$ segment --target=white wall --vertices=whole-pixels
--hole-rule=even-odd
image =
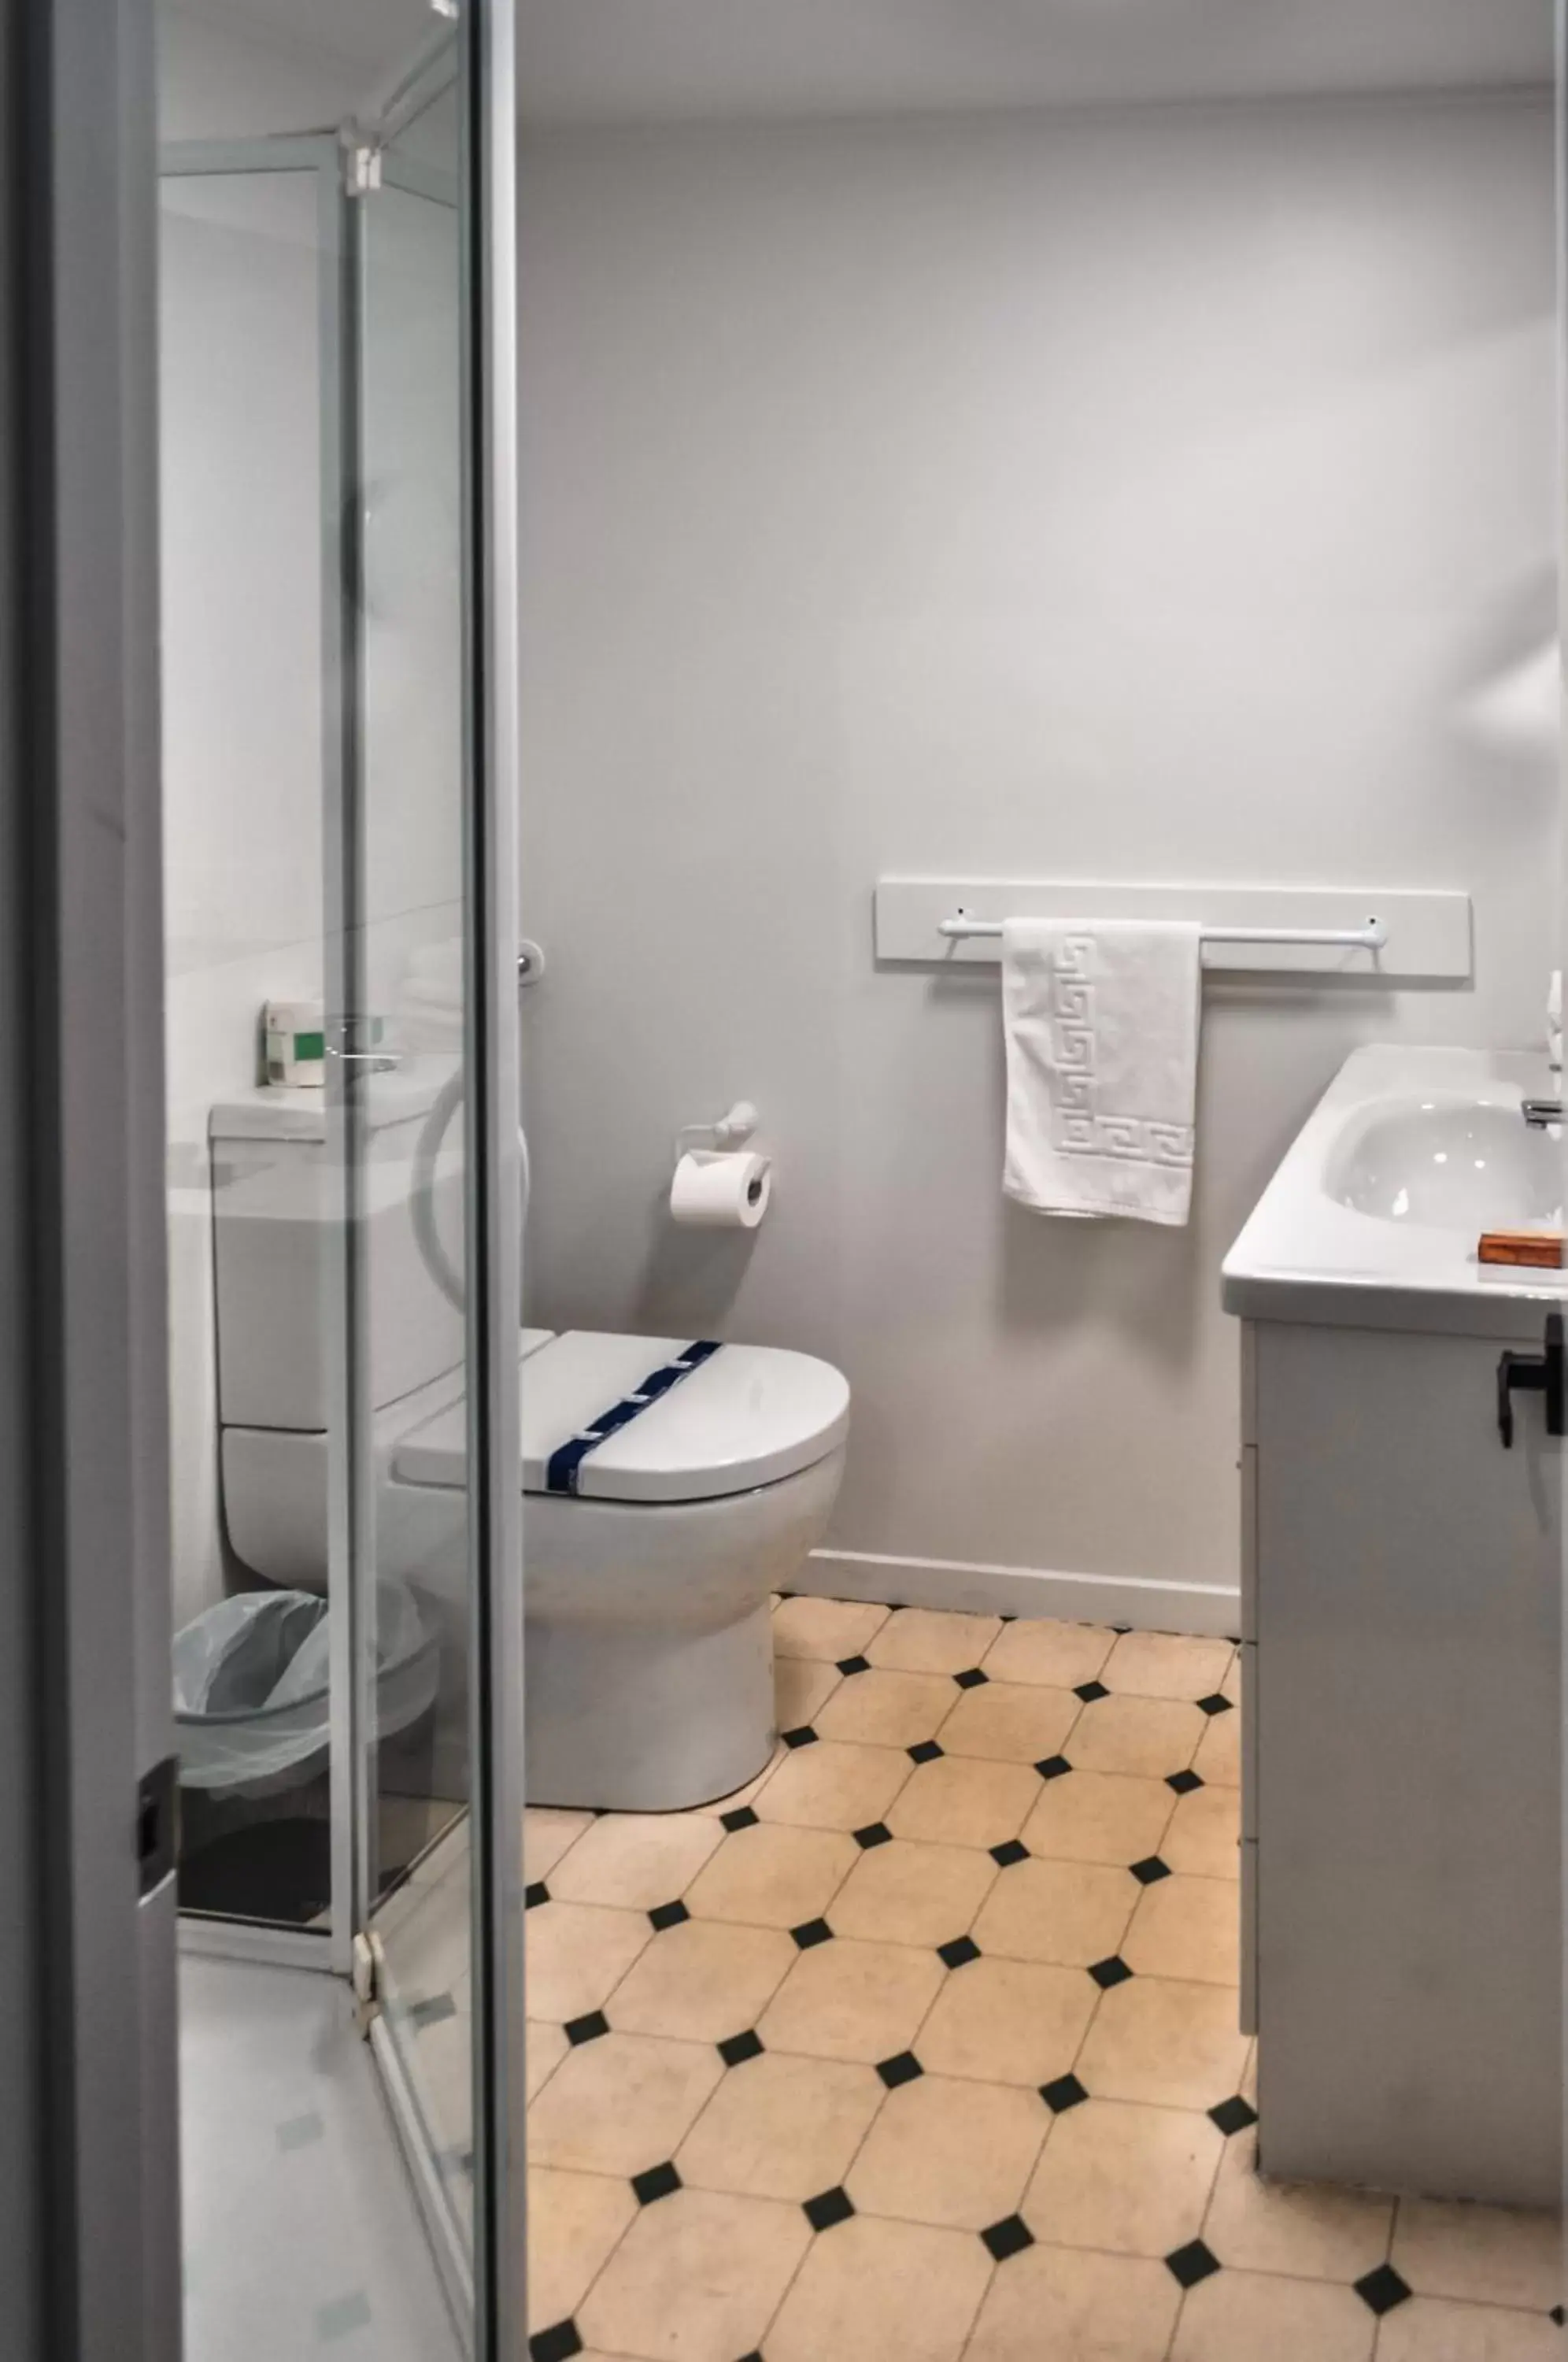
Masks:
[[[777,1341],[835,1358],[856,1389],[851,1462],[833,1540],[841,1550],[1203,1584],[1234,1580],[1235,1331],[1218,1308],[1218,1262],[1314,1097],[1354,1043],[1395,1034],[1508,1043],[1534,1040],[1552,950],[1555,800],[1551,765],[1479,744],[1462,712],[1492,668],[1546,635],[1553,567],[1551,116],[1544,100],[1475,98],[787,127],[536,134],[523,181],[524,918],[551,960],[527,1013],[528,1109],[536,1153],[532,1319]],[[1208,990],[1195,1219],[1187,1232],[1050,1223],[1000,1200],[1002,1076],[995,973],[944,981],[873,967],[868,896],[879,873],[1451,885],[1475,897],[1476,983],[1469,993]],[[773,1211],[754,1240],[676,1234],[661,1212],[674,1131],[745,1094],[761,1103],[778,1166]]]

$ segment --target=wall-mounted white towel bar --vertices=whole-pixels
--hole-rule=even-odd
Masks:
[[[1003,922],[1011,917],[1062,921],[1179,921],[1196,924],[1203,933],[1205,969],[1242,977],[1331,982],[1375,991],[1412,982],[1467,985],[1473,974],[1472,907],[1464,892],[1362,883],[1342,887],[966,877],[883,877],[875,888],[875,955],[882,965],[917,965],[950,973],[999,961]]]
[[[1388,943],[1387,926],[1372,915],[1362,927],[1343,930],[1317,929],[1203,927],[1200,933],[1203,944],[1278,945],[1357,949],[1378,952]],[[946,939],[962,940],[1002,937],[1003,922],[972,919],[961,911],[938,922],[938,933]]]

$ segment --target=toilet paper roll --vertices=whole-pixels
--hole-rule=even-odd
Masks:
[[[683,1153],[677,1166],[670,1192],[670,1211],[674,1221],[688,1226],[751,1229],[759,1223],[767,1207],[771,1185],[768,1159],[757,1153],[698,1151]]]

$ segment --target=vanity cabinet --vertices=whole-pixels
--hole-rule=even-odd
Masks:
[[[1497,1425],[1497,1363],[1504,1347],[1540,1352],[1540,1309],[1521,1301],[1515,1333],[1418,1333],[1331,1319],[1249,1319],[1242,1322],[1243,2003],[1259,2034],[1260,2165],[1269,2175],[1525,2204],[1556,2204],[1560,2192],[1562,1966],[1560,1595],[1562,1444],[1548,1436],[1541,1394],[1514,1396],[1515,1444],[1505,1450]]]

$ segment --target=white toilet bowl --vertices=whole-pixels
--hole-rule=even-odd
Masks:
[[[775,1738],[768,1595],[790,1582],[825,1531],[842,1476],[848,1385],[828,1363],[782,1350],[575,1331],[525,1353],[523,1378],[528,1797],[532,1803],[632,1810],[679,1809],[733,1792],[764,1766]],[[432,1486],[462,1483],[465,1420],[458,1403],[403,1440],[395,1465],[400,1485]],[[696,1351],[708,1356],[688,1371],[683,1357]]]

